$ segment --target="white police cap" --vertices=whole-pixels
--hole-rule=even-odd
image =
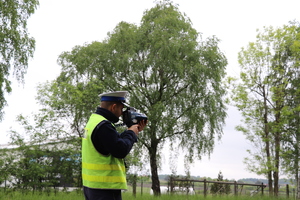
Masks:
[[[125,102],[126,100],[125,98],[127,94],[127,91],[117,91],[113,92],[103,93],[99,95],[100,99],[100,101],[116,101]]]

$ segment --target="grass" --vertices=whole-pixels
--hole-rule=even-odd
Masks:
[[[126,192],[122,194],[124,200],[179,200],[197,200],[201,199],[210,200],[254,200],[252,199],[259,200],[270,200],[272,199],[266,196],[257,196],[253,197],[247,196],[241,196],[235,197],[231,195],[232,196],[214,196],[208,195],[205,199],[203,195],[162,195],[159,197],[155,197],[153,196],[148,193],[142,194],[144,195],[138,194],[134,198],[131,192]],[[40,194],[36,193],[37,194],[33,194],[30,192],[25,194],[20,192],[10,192],[6,194],[0,192],[0,199],[3,200],[84,200],[83,194],[80,192],[60,192],[56,194],[52,193],[48,195],[45,193]],[[284,199],[286,198],[276,198],[276,200]]]
[[[56,194],[52,193],[49,194],[49,195],[45,193],[39,194],[32,194],[31,192],[26,194],[25,193],[17,192],[10,192],[6,194],[2,193],[0,195],[0,199],[3,200],[84,200],[84,199],[83,195],[75,192],[65,193],[67,192],[60,192]]]
[[[162,194],[161,196],[157,197],[150,195],[150,188],[145,188],[141,191],[140,187],[137,188],[137,194],[135,198],[133,195],[131,186],[130,189],[122,194],[123,200],[197,200],[201,199],[206,200],[255,200],[271,200],[275,199],[278,200],[282,200],[286,199],[285,197],[271,198],[266,195],[261,197],[259,193],[252,197],[246,194],[242,194],[238,196],[233,196],[232,194],[227,196],[217,196],[207,195],[206,198],[203,195],[203,193],[198,193],[195,195],[186,195],[180,194],[176,195]],[[6,192],[0,190],[0,200],[85,200],[81,189],[76,191],[70,192],[57,192],[56,195],[53,191],[48,194],[45,192],[41,193],[37,192],[33,193],[29,191],[22,193],[18,191],[7,190]]]
[[[208,195],[205,197],[202,195],[167,195],[167,194],[159,196],[158,198],[153,196],[154,195],[146,194],[142,194],[144,195],[137,194],[136,198],[133,197],[132,193],[124,193],[122,197],[123,197],[123,200],[170,200],[286,200],[286,198],[279,197],[277,198],[271,198],[267,196],[253,196],[255,197],[247,196],[238,196],[236,197],[232,195],[226,196],[216,196]]]

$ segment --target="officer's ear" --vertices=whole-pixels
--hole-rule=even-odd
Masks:
[[[115,103],[111,104],[110,109],[111,112],[112,110],[112,112],[116,110],[117,109],[117,105],[118,104]]]

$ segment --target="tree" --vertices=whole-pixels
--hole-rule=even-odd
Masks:
[[[300,114],[299,110],[300,100],[300,92],[299,88],[300,80],[300,73],[299,67],[294,69],[292,76],[290,80],[289,88],[287,89],[288,97],[286,101],[287,108],[285,113],[287,117],[286,132],[289,133],[284,135],[283,153],[282,154],[283,162],[283,166],[286,174],[290,175],[294,179],[297,186],[297,198],[300,199],[300,167],[299,169],[300,162],[299,157],[300,159],[300,145],[299,147],[300,141]],[[300,38],[300,25],[298,24],[296,39],[291,46],[292,51],[291,54],[298,58],[300,57],[300,42],[299,44]],[[299,58],[294,65],[299,65]],[[286,50],[290,52],[289,48]]]
[[[63,132],[69,136],[73,136],[82,137],[83,131],[82,133],[83,126],[87,121],[90,114],[94,111],[96,107],[99,102],[97,102],[98,96],[101,92],[103,87],[100,80],[94,79],[90,79],[89,82],[77,80],[76,77],[72,77],[72,75],[66,79],[64,71],[57,79],[51,82],[47,82],[38,86],[38,93],[37,100],[44,106],[39,114],[43,120],[43,118],[48,120],[49,124],[53,124],[61,131],[55,132],[60,134],[62,130]],[[52,130],[54,125],[49,125],[50,130],[46,129],[50,133],[46,135],[56,136]],[[64,135],[60,135],[60,140],[67,136]],[[69,70],[68,73],[72,73]]]
[[[145,11],[140,26],[121,21],[104,41],[77,46],[70,52],[65,52],[60,55],[58,61],[63,69],[55,84],[59,87],[63,84],[71,86],[79,83],[88,84],[94,87],[93,81],[102,86],[101,90],[129,90],[129,103],[148,116],[149,121],[148,126],[139,137],[139,141],[135,147],[139,152],[141,158],[146,152],[150,161],[152,184],[152,189],[157,196],[160,192],[160,185],[157,171],[160,165],[160,156],[163,145],[169,142],[171,150],[178,148],[187,149],[186,160],[190,162],[212,152],[215,138],[220,139],[226,115],[224,101],[225,89],[222,85],[222,79],[225,75],[226,58],[220,51],[218,47],[219,40],[214,37],[202,41],[199,33],[192,28],[191,21],[184,14],[180,13],[177,6],[167,1],[161,1],[154,8]],[[76,96],[76,91],[61,90],[54,96],[42,98],[42,103],[55,111],[69,113],[75,119],[77,115],[71,108],[76,107],[79,112],[83,112],[84,107],[69,104],[62,101],[62,105],[52,104],[63,95],[71,99]],[[91,95],[87,99],[94,102],[99,102],[98,97],[92,96],[86,87],[86,93]],[[85,123],[77,126],[83,130]],[[92,95],[99,94],[100,90]],[[91,112],[88,108],[85,112]]]
[[[211,186],[211,193],[215,195],[218,194],[222,195],[223,194],[228,194],[226,195],[230,194],[231,190],[230,189],[230,185],[228,184],[217,183],[213,183]],[[224,181],[223,180],[223,175],[221,171],[220,171],[218,175],[217,181],[220,182]],[[229,180],[224,180],[227,181]]]
[[[18,189],[31,189],[33,192],[37,190],[41,191],[46,188],[52,187],[55,188],[59,186],[67,187],[68,186],[82,186],[81,173],[81,169],[80,144],[81,140],[77,137],[72,137],[63,130],[61,122],[57,123],[52,120],[55,118],[47,113],[47,115],[43,112],[33,115],[34,119],[33,125],[29,122],[32,121],[29,117],[18,116],[17,120],[22,127],[22,131],[18,132],[14,130],[10,130],[11,144],[16,147],[9,149],[5,149],[6,154],[4,154],[1,161],[5,166],[9,165],[4,174],[5,180],[11,180],[12,186]]]
[[[245,134],[250,141],[256,146],[257,152],[249,151],[256,162],[250,159],[245,159],[248,165],[248,169],[258,174],[264,174],[268,178],[269,194],[273,195],[273,179],[274,181],[274,194],[278,196],[278,184],[280,168],[284,146],[287,138],[290,138],[291,134],[286,130],[291,111],[299,105],[286,103],[292,100],[291,89],[295,87],[291,83],[296,80],[294,75],[299,67],[299,33],[297,24],[291,22],[289,25],[286,25],[281,28],[265,27],[264,32],[258,33],[256,42],[249,43],[248,48],[243,48],[239,54],[239,62],[241,66],[240,83],[232,85],[233,99],[237,108],[241,111],[246,126],[238,126],[237,129]]]
[[[9,78],[11,68],[13,65],[13,74],[17,79],[19,81],[23,81],[28,65],[28,58],[33,57],[33,53],[35,48],[35,40],[29,36],[27,29],[27,22],[28,18],[32,15],[39,4],[39,0],[27,0],[23,1],[5,0],[1,0],[0,3],[0,122],[3,118],[3,107],[7,104],[3,94],[11,92],[11,82]]]
[[[9,187],[9,182],[11,182],[12,181],[11,176],[13,170],[14,160],[14,155],[10,153],[12,152],[7,151],[7,149],[3,148],[0,151],[0,157],[1,155],[0,164],[0,172],[2,175],[0,179],[0,183],[3,187],[5,193]]]

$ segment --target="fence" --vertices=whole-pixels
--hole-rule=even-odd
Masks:
[[[236,196],[240,194],[241,194],[242,191],[244,186],[253,186],[257,189],[252,191],[252,195],[257,194],[260,192],[263,196],[264,192],[264,190],[266,187],[267,186],[262,183],[260,184],[256,184],[240,183],[235,181],[233,182],[213,181],[209,181],[205,179],[203,180],[197,180],[179,179],[171,177],[170,178],[169,185],[171,193],[173,191],[173,187],[174,189],[178,184],[175,183],[178,182],[183,182],[181,185],[181,186],[186,187],[193,187],[194,189],[194,183],[200,182],[198,183],[203,183],[203,192],[204,196],[207,196],[210,182],[211,183],[216,183],[222,185],[227,185],[225,184],[232,185],[233,185],[233,194]],[[288,189],[288,184],[287,186],[287,191]]]
[[[260,184],[255,184],[241,183],[236,181],[232,182],[218,181],[209,181],[205,179],[204,180],[200,180],[184,179],[175,178],[171,176],[169,180],[168,187],[170,188],[170,192],[177,186],[176,182],[183,182],[180,184],[182,188],[183,187],[193,187],[195,191],[195,187],[194,184],[197,183],[203,183],[203,193],[205,197],[207,196],[209,188],[209,184],[214,183],[216,183],[224,186],[225,185],[233,185],[233,194],[236,196],[241,194],[244,188],[244,186],[249,186],[256,187],[256,189],[255,190],[251,190],[251,196],[255,195],[260,193],[262,196],[265,192],[268,193],[268,191],[263,190],[268,186],[262,183]],[[279,191],[279,195],[285,195],[288,199],[290,196],[290,192],[293,196],[294,199],[295,195],[295,189],[292,189],[292,193],[290,190],[289,184],[286,184],[284,189],[283,190],[281,194]]]
[[[231,182],[221,181],[210,181],[205,179],[203,180],[196,180],[185,178],[181,178],[170,176],[168,178],[167,186],[161,186],[161,193],[173,193],[200,194],[202,193],[205,197],[209,194],[210,184],[220,184],[219,191],[223,188],[225,189],[227,184],[233,186],[233,191],[229,186],[230,193],[236,196],[241,195],[248,195],[252,196],[257,195],[269,195],[269,191],[266,190],[268,186],[263,183],[259,184],[252,184],[239,182],[235,181]],[[295,188],[289,186],[289,184],[281,185],[278,195],[282,197],[291,198],[295,199],[296,195]],[[140,185],[141,189],[141,195],[143,192],[143,187],[150,188],[150,194],[151,192],[151,183],[143,183],[143,180]],[[131,183],[133,187],[133,195],[136,195],[137,180],[135,176],[134,182],[136,183],[134,184]]]

